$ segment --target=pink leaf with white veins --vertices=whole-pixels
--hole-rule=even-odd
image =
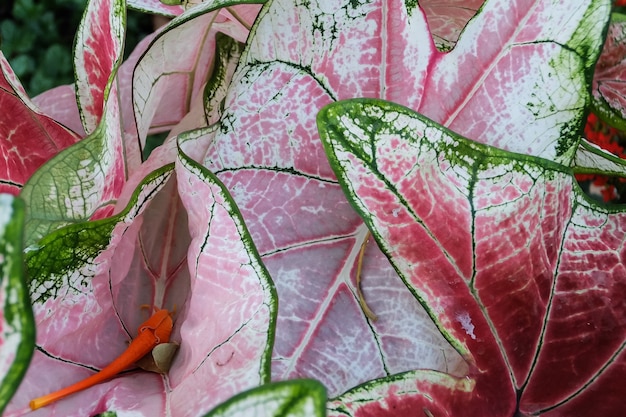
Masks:
[[[44,163],[63,149],[77,142],[80,138],[68,129],[46,115],[41,113],[29,99],[3,54],[0,51],[0,113],[11,117],[1,117],[0,123],[0,192],[17,195],[28,178]]]
[[[191,277],[191,291],[183,313],[184,319],[180,326],[181,348],[168,379],[172,388],[171,407],[179,415],[197,415],[197,410],[207,410],[241,391],[269,382],[271,350],[273,345],[277,298],[272,281],[259,257],[236,206],[225,187],[210,173],[183,152],[185,145],[197,148],[198,142],[181,143],[176,167],[178,192],[188,215],[190,242],[187,254],[188,266]]]
[[[365,2],[273,0],[260,12],[226,100],[220,129],[203,162],[228,186],[242,211],[261,254],[276,283],[279,298],[291,301],[280,305],[273,367],[275,379],[306,377],[321,379],[332,397],[367,380],[417,368],[444,370],[458,376],[465,374],[466,364],[443,338],[380,252],[370,243],[362,275],[365,299],[380,319],[373,323],[365,317],[357,300],[355,277],[359,249],[368,232],[346,201],[321,147],[315,123],[316,111],[335,100],[354,97],[380,97],[437,114],[465,134],[477,133],[479,126],[499,126],[498,130],[474,139],[535,153],[571,158],[570,142],[579,135],[560,136],[565,130],[580,131],[576,116],[581,120],[588,97],[581,69],[590,70],[593,59],[579,49],[560,47],[569,41],[592,48],[601,43],[602,23],[610,9],[605,1],[555,3],[546,1],[525,2],[489,1],[467,26],[453,51],[446,55],[435,49],[423,11],[413,2],[409,7],[401,0]],[[554,95],[549,105],[539,106],[542,97],[532,100],[520,99],[520,90],[535,82],[537,93]],[[528,139],[523,132],[543,130],[541,138]],[[532,65],[525,65],[519,50],[534,58]],[[555,72],[553,63],[561,58],[566,64]],[[547,75],[555,75],[553,84],[546,88]],[[497,105],[497,111],[484,109],[489,105]],[[500,91],[489,100],[493,89]],[[564,85],[558,77],[572,82]],[[510,122],[511,129],[501,129]]]
[[[626,308],[622,297],[626,288],[626,213],[623,208],[608,209],[590,201],[578,187],[569,168],[540,158],[510,153],[472,142],[401,106],[376,100],[352,100],[327,107],[319,113],[319,127],[332,165],[350,199],[405,282],[422,301],[440,329],[466,360],[470,368],[464,379],[425,371],[415,373],[406,383],[412,393],[399,400],[421,405],[435,415],[434,408],[443,407],[451,415],[494,416],[618,416],[622,411],[626,388],[620,383],[626,363]],[[380,409],[371,415],[390,415],[373,398],[353,405],[358,409]],[[384,390],[393,399],[393,378],[372,383],[374,388]],[[353,404],[357,390],[338,401]]]
[[[422,94],[405,101],[392,100],[410,107],[456,132],[474,140],[508,150],[543,157],[568,164],[576,151],[583,119],[589,100],[589,82],[603,39],[603,32],[610,8],[609,1],[553,2],[541,0],[526,0],[513,3],[502,1],[486,1],[477,16],[468,23],[454,49],[446,54],[434,53]],[[440,98],[445,90],[445,100]]]
[[[626,15],[614,13],[609,26],[606,40],[597,64],[592,85],[593,107],[595,112],[615,126],[623,130],[626,126],[626,89],[625,85],[626,75]]]
[[[85,131],[89,134],[93,132],[99,124],[103,114],[106,97],[111,84],[114,71],[121,65],[125,33],[126,5],[125,0],[91,0],[87,6],[76,35],[74,58],[77,98],[81,117]]]
[[[215,49],[215,36],[219,30],[239,40],[245,40],[248,34],[248,29],[223,7],[237,5],[232,1],[222,1],[202,4],[187,11],[170,22],[156,37],[151,43],[147,51],[135,67],[133,77],[133,103],[139,140],[143,147],[149,130],[158,131],[168,130],[178,123],[188,111],[196,96],[202,94],[204,86],[211,73]],[[260,7],[254,4],[239,5],[243,9],[242,14],[249,17]]]
[[[271,280],[260,260],[238,212],[227,192],[212,175],[179,149],[174,178],[171,164],[151,173],[139,184],[125,209],[117,215],[99,222],[89,222],[60,230],[43,239],[29,260],[38,329],[37,353],[22,385],[9,407],[7,417],[21,415],[30,399],[81,379],[103,366],[122,351],[145,316],[140,306],[146,304],[173,310],[175,319],[172,340],[181,345],[167,377],[135,370],[36,411],[33,415],[91,415],[109,410],[121,413],[133,411],[142,415],[200,416],[236,393],[268,382],[276,312],[276,297]],[[181,135],[182,146],[192,154],[202,154],[203,141]],[[46,264],[51,252],[57,253],[58,263]],[[74,246],[63,245],[64,240],[73,240]]]

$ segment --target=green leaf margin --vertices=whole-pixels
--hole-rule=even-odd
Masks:
[[[608,124],[620,130],[626,130],[626,114],[621,113],[620,111],[612,106],[601,96],[597,96],[592,93],[591,96],[591,110]],[[626,43],[626,15],[624,14],[615,12],[611,14],[609,26],[615,24],[620,24],[623,28],[622,36]]]
[[[30,280],[30,290],[34,303],[41,303],[52,297],[56,298],[61,289],[81,291],[81,287],[92,277],[82,275],[79,271],[109,245],[112,231],[117,224],[135,216],[141,209],[164,185],[172,174],[174,167],[173,163],[164,166],[152,172],[144,178],[132,195],[126,207],[118,215],[95,221],[86,221],[70,225],[57,230],[41,239],[37,244],[26,248],[26,265]],[[150,187],[154,187],[148,194],[140,198],[143,190]],[[69,277],[73,272],[80,277],[69,283]]]
[[[196,174],[206,182],[217,186],[224,199],[225,207],[237,227],[240,238],[250,258],[250,264],[255,270],[261,285],[269,296],[268,309],[270,313],[266,346],[260,366],[260,380],[268,384],[271,380],[271,363],[274,344],[278,311],[278,295],[272,278],[264,264],[256,247],[242,215],[232,196],[226,187],[215,174],[189,156],[184,150],[186,144],[195,146],[197,138],[215,131],[218,126],[214,126],[198,129],[181,134],[177,141],[179,163],[190,171]]]
[[[4,375],[0,375],[0,415],[19,386],[31,360],[35,343],[35,327],[33,313],[27,289],[22,250],[24,216],[24,203],[21,199],[5,194],[0,194],[0,299],[5,303],[2,307],[2,318],[0,348],[0,356],[7,358],[14,356],[12,363]],[[8,334],[15,339],[8,343],[4,336]]]
[[[257,417],[326,417],[326,389],[319,381],[308,379],[298,379],[271,383],[237,394],[207,413],[204,417],[214,417],[247,416],[253,415]],[[262,408],[263,414],[253,413],[254,407]]]

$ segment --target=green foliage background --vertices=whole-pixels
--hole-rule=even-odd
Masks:
[[[84,10],[87,0],[0,0],[0,48],[6,57],[31,97],[51,88],[74,82],[72,58],[74,37]],[[126,57],[141,39],[152,31],[152,17],[132,10],[128,10],[127,19],[127,36],[125,50]]]

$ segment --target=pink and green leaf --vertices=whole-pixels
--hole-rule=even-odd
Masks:
[[[273,367],[275,379],[305,377],[321,379],[333,396],[365,381],[417,368],[429,368],[464,376],[468,366],[441,335],[374,244],[368,245],[361,281],[367,303],[381,319],[374,323],[364,315],[357,296],[356,267],[359,249],[367,236],[367,230],[349,206],[327,162],[315,127],[315,115],[322,106],[345,97],[381,97],[434,113],[443,122],[476,140],[532,154],[569,160],[577,149],[581,124],[589,98],[588,82],[609,10],[608,0],[556,3],[532,1],[514,3],[489,0],[465,28],[455,48],[446,55],[435,48],[423,9],[400,1],[351,2],[347,1],[302,2],[274,0],[261,11],[227,96],[219,130],[203,161],[226,184],[240,207],[264,261],[275,280],[279,297],[293,301],[280,307]],[[488,47],[483,41],[494,38]]]
[[[127,3],[130,8],[147,13],[152,13],[169,17],[174,17],[183,13],[184,9],[182,5],[183,0],[167,0],[163,1],[157,0],[128,0]]]
[[[126,12],[126,0],[89,0],[76,35],[75,43],[74,60],[76,79],[76,95],[80,114],[86,134],[92,134],[99,125],[105,111],[105,105],[113,80],[114,75],[122,60],[125,34]]]
[[[442,395],[448,395],[458,400],[463,400],[474,388],[474,382],[467,378],[456,378],[444,373],[428,370],[421,370],[398,374],[377,380],[370,381],[354,388],[329,402],[327,408],[329,417],[345,417],[349,416],[368,417],[391,417],[421,412],[426,417],[455,417],[454,413],[449,407],[449,403],[441,404],[437,399]],[[431,394],[438,390],[440,394],[434,397]]]
[[[29,206],[26,224],[26,244],[30,245],[46,234],[67,224],[105,217],[111,214],[129,173],[133,173],[139,160],[133,124],[126,126],[134,118],[129,114],[121,114],[118,95],[122,94],[129,99],[126,90],[113,81],[119,61],[116,57],[117,52],[114,41],[109,61],[96,59],[87,46],[82,52],[86,57],[84,64],[91,63],[96,69],[92,72],[100,77],[108,69],[108,78],[96,80],[83,92],[87,102],[94,103],[97,96],[106,99],[104,113],[100,114],[95,110],[91,113],[98,126],[89,137],[48,163],[32,176],[22,194]],[[171,91],[182,91],[181,101],[192,100],[185,92],[189,89],[199,95],[209,73],[209,68],[215,48],[180,48],[177,40],[181,33],[176,29],[170,30],[166,28],[156,38],[135,71],[135,85],[138,73],[146,62],[152,62],[154,51],[171,51],[171,66],[156,65],[155,80],[147,81],[150,85],[157,80],[173,79],[182,74],[182,81],[176,81],[167,92],[168,100],[177,100]],[[153,120],[154,112],[158,115],[167,115],[169,128],[177,124],[189,109],[190,102],[182,107],[180,102],[161,103],[163,111],[148,110],[149,103],[135,101],[135,110],[139,112],[136,119],[144,138],[149,128],[160,120]],[[194,23],[186,26],[187,30],[208,31],[218,15],[219,9],[206,14],[205,8],[181,17],[181,21]],[[94,1],[89,4],[82,27],[91,29],[96,40],[100,26],[92,21],[105,9],[106,4]],[[241,27],[241,23],[226,19],[220,28]],[[204,45],[203,39],[214,43],[215,30],[211,36],[199,36],[200,45]],[[178,84],[188,78],[193,78],[193,88]],[[154,88],[150,88],[145,94],[160,100],[161,96],[155,96]],[[173,116],[171,107],[182,110]],[[174,161],[175,153],[171,153],[168,163]],[[168,72],[170,78],[162,76],[162,71]],[[88,35],[88,30],[84,29],[81,33]],[[135,88],[134,93],[140,92],[141,88]],[[85,81],[91,83],[87,73]],[[202,60],[196,55],[201,52]],[[114,67],[108,68],[107,61]],[[200,24],[203,18],[206,25]],[[185,76],[184,68],[189,71]],[[175,21],[172,27],[178,27]]]
[[[262,417],[326,417],[326,393],[324,387],[318,382],[314,380],[293,380],[267,384],[241,393],[221,404],[204,417],[245,417],[249,416]]]
[[[135,68],[133,76],[133,103],[139,140],[143,148],[149,129],[171,130],[189,111],[191,105],[197,96],[202,94],[204,85],[210,77],[216,46],[215,36],[220,31],[240,41],[245,41],[249,30],[224,8],[247,2],[243,1],[222,1],[204,3],[187,11],[174,19],[159,33]],[[242,12],[243,16],[253,15],[259,8],[254,4],[242,4],[243,10],[253,10],[247,14]],[[186,39],[182,45],[180,39]]]
[[[176,178],[171,175],[173,167],[167,166],[147,177],[135,192],[127,208],[117,215],[103,220],[68,226],[45,237],[28,256],[29,272],[33,278],[32,289],[39,331],[37,352],[24,384],[15,397],[8,415],[18,415],[32,397],[54,390],[88,375],[108,362],[125,348],[125,343],[143,319],[139,306],[145,304],[176,308],[173,340],[182,343],[166,382],[163,376],[141,372],[129,373],[43,409],[42,413],[78,414],[89,415],[109,410],[139,410],[147,416],[167,413],[199,415],[239,392],[269,381],[269,369],[276,305],[272,282],[259,259],[237,211],[224,188],[212,179],[211,175],[181,151],[176,167]]]
[[[23,263],[22,244],[24,213],[24,205],[22,201],[8,194],[0,194],[0,354],[0,415],[17,389],[29,365],[34,346],[35,329],[24,269]]]
[[[625,390],[618,377],[626,362],[626,311],[620,298],[626,288],[625,271],[626,214],[622,208],[610,209],[589,201],[577,187],[569,168],[543,159],[515,154],[472,142],[403,107],[377,100],[355,100],[328,106],[319,114],[319,126],[331,163],[355,209],[360,212],[377,241],[411,291],[423,303],[441,331],[468,363],[467,379],[476,385],[469,391],[450,390],[437,381],[425,385],[416,380],[419,391],[452,414],[500,416],[520,415],[618,415]]]
[[[172,388],[171,405],[180,411],[188,409],[191,403],[197,411],[209,409],[240,392],[268,382],[270,378],[270,359],[274,340],[277,300],[273,282],[260,259],[237,208],[225,187],[213,175],[184,152],[185,144],[194,147],[196,143],[182,142],[176,166],[178,192],[187,212],[191,241],[187,254],[187,262],[192,281],[190,295],[183,312],[185,319],[180,328],[182,342],[179,354],[179,363],[172,368],[169,378]]]
[[[577,148],[582,124],[589,101],[589,91],[592,72],[603,41],[603,32],[608,20],[610,2],[605,0],[595,1],[552,3],[534,0],[511,2],[488,0],[465,28],[455,48],[447,54],[429,52],[428,67],[423,70],[424,78],[416,97],[409,100],[399,100],[394,97],[383,97],[407,106],[465,137],[511,151],[538,156],[568,164]],[[491,39],[487,45],[483,39]]]
[[[612,125],[622,130],[626,130],[626,86],[624,80],[626,80],[626,16],[619,13],[613,13],[611,19],[605,43],[597,63],[592,85],[593,108],[595,113]]]
[[[91,218],[101,218],[111,214],[116,199],[120,193],[126,178],[124,159],[123,140],[121,133],[121,124],[118,103],[117,89],[113,87],[108,96],[104,116],[96,130],[88,137],[61,152],[41,167],[30,177],[21,194],[28,207],[25,225],[25,245],[30,246],[51,232],[69,224],[82,222]]]
[[[583,138],[580,143],[579,148],[572,163],[572,167],[575,173],[590,174],[597,174],[613,176],[619,176],[626,177],[626,161],[612,153],[605,150],[595,144],[590,142]]]
[[[40,112],[37,108],[28,98],[22,86],[2,53],[0,51],[0,113],[12,116],[0,118],[0,158],[3,162],[0,166],[0,192],[9,193],[17,195],[30,176],[44,163],[63,149],[75,143],[79,140],[78,136],[54,120]]]
[[[603,40],[603,31],[608,21],[610,5],[608,0],[588,0],[581,2],[549,3],[537,0],[526,0],[512,4],[508,1],[492,0],[485,2],[479,12],[467,25],[455,48],[447,54],[435,49],[424,12],[412,2],[408,7],[401,1],[358,3],[340,1],[304,4],[286,0],[272,2],[255,27],[246,63],[268,66],[266,73],[283,68],[276,76],[298,75],[289,82],[302,87],[308,81],[319,89],[309,88],[310,94],[338,99],[357,97],[377,97],[397,102],[419,111],[451,129],[476,140],[510,150],[569,161],[577,147],[582,120],[588,103],[591,74]]]
[[[30,399],[81,379],[107,363],[124,349],[126,343],[143,320],[140,305],[149,304],[176,310],[173,340],[182,344],[167,377],[143,372],[131,372],[42,409],[40,414],[87,415],[108,411],[138,410],[145,415],[200,415],[239,392],[270,381],[269,368],[275,323],[276,301],[272,282],[259,259],[236,208],[225,189],[207,171],[180,150],[174,178],[171,164],[148,175],[133,194],[127,207],[118,214],[106,219],[70,225],[46,236],[28,254],[27,258],[38,327],[37,351],[24,383],[10,406],[8,416],[20,415]],[[187,140],[184,144],[192,154],[201,142]]]

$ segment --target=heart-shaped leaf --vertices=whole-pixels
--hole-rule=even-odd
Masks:
[[[626,211],[622,208],[609,209],[592,202],[579,190],[569,168],[535,157],[513,154],[470,141],[401,106],[376,100],[355,100],[328,106],[318,116],[320,131],[332,165],[350,201],[361,214],[379,244],[407,285],[426,307],[434,321],[469,364],[467,379],[474,387],[434,379],[425,384],[419,374],[411,388],[421,394],[407,397],[427,408],[427,402],[446,409],[452,415],[488,415],[493,416],[530,415],[619,415],[626,390],[620,380],[626,360],[626,310],[620,295],[626,289],[624,247],[626,239]],[[363,409],[381,407],[374,403],[362,404]]]
[[[33,314],[31,306],[24,272],[22,250],[22,243],[24,212],[24,205],[22,201],[7,194],[0,194],[0,306],[1,310],[0,317],[0,412],[1,414],[19,385],[31,359],[34,346],[34,329]]]

